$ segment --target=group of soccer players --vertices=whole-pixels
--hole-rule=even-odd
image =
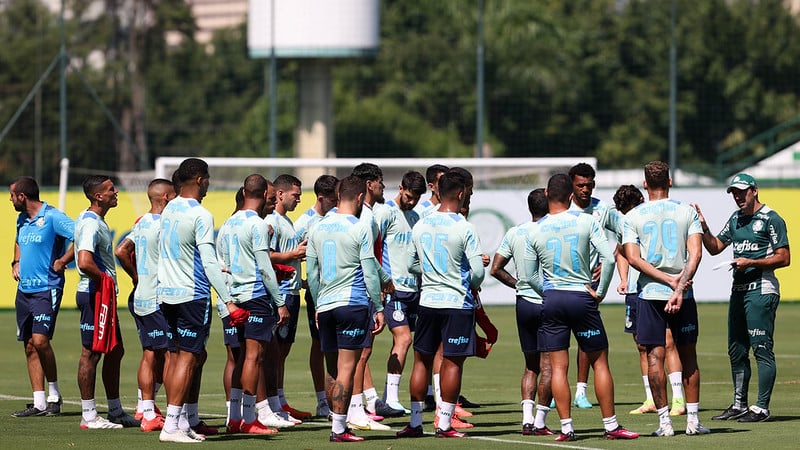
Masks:
[[[147,192],[151,207],[114,250],[105,216],[117,203],[117,189],[106,176],[88,176],[82,186],[91,205],[74,221],[40,200],[34,179],[21,176],[11,184],[11,200],[19,214],[13,271],[19,285],[16,301],[20,341],[24,342],[35,402],[16,416],[59,414],[61,402],[53,353],[49,345],[61,299],[64,267],[74,259],[81,277],[76,298],[81,314],[82,351],[78,377],[82,403],[82,429],[135,427],[158,432],[161,442],[197,443],[218,431],[201,421],[197,408],[211,322],[211,286],[219,294],[216,308],[223,325],[227,357],[224,380],[228,410],[227,432],[269,435],[313,417],[288,405],[283,388],[285,362],[298,329],[301,288],[306,292],[306,314],[312,340],[308,361],[317,398],[316,415],[331,420],[331,442],[361,442],[353,430],[388,430],[381,417],[410,415],[410,422],[397,437],[423,437],[423,410],[435,409],[434,429],[436,437],[464,437],[469,414],[459,403],[464,360],[480,351],[474,323],[481,314],[479,291],[489,262],[468,215],[474,181],[466,169],[433,165],[423,174],[407,171],[393,200],[385,200],[382,169],[364,162],[343,179],[323,174],[314,183],[315,204],[294,222],[286,216],[299,204],[302,182],[292,175],[280,175],[272,182],[257,174],[247,176],[237,194],[233,214],[223,222],[215,238],[214,217],[200,204],[209,187],[208,165],[198,158],[183,161],[170,179],[153,179]],[[637,411],[659,413],[658,437],[674,435],[670,415],[687,414],[687,435],[710,433],[698,420],[699,376],[696,354],[697,310],[690,286],[700,260],[703,232],[696,208],[669,199],[669,169],[663,162],[652,162],[644,170],[648,202],[634,186],[621,186],[614,197],[615,209],[593,197],[595,171],[585,163],[550,178],[546,188],[533,190],[527,199],[532,220],[509,230],[491,265],[491,275],[517,292],[517,324],[526,367],[522,379],[522,435],[554,435],[544,423],[553,401],[561,420],[557,441],[575,441],[567,373],[571,333],[579,346],[576,406],[583,406],[589,367],[594,371],[595,392],[602,414],[605,438],[633,439],[639,436],[618,424],[614,409],[614,385],[608,362],[608,339],[598,310],[617,266],[623,283],[616,290],[627,297],[626,327],[640,348],[647,401]],[[135,417],[125,413],[119,399],[119,367],[124,349],[115,317],[115,256],[135,285],[129,301],[143,350],[138,376],[139,396]],[[393,337],[383,398],[379,397],[368,366],[373,340],[387,325]],[[97,414],[94,398],[95,372],[101,357],[108,408],[107,419]],[[409,350],[413,346],[409,410],[400,403],[398,391]],[[162,383],[166,391],[166,414],[157,409],[154,399]],[[665,358],[673,388],[672,412],[667,404]],[[620,246],[612,250],[604,230],[615,233]],[[504,268],[513,259],[514,275]],[[45,379],[51,395],[43,395]],[[430,199],[419,201],[428,189]]]

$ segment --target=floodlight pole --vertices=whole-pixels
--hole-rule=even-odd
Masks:
[[[483,157],[483,144],[484,140],[483,131],[484,101],[484,42],[483,31],[484,9],[484,0],[478,0],[478,24],[477,37],[476,60],[477,77],[476,80],[477,98],[476,113],[476,142],[475,157]]]
[[[60,68],[59,72],[60,76],[60,93],[59,97],[60,121],[60,157],[63,161],[67,156],[67,129],[66,104],[67,96],[66,89],[66,60],[67,58],[65,40],[65,0],[61,0],[60,19],[60,45],[59,58]]]
[[[672,175],[673,185],[675,185],[677,168],[676,131],[676,90],[677,92],[676,80],[676,1],[672,0],[671,5],[671,20],[670,24],[671,32],[669,63],[670,63],[669,76],[670,89],[669,96],[669,164]]]

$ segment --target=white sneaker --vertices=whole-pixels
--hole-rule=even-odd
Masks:
[[[674,436],[674,430],[672,424],[670,423],[671,424],[666,424],[662,425],[654,432],[650,435],[657,437],[667,437]]]
[[[374,420],[367,418],[365,423],[357,423],[349,421],[346,423],[349,427],[354,429],[368,431],[389,431],[392,429],[388,426],[374,421]]]
[[[111,422],[108,420],[98,415],[94,420],[88,421],[82,418],[80,424],[80,428],[85,429],[119,429],[123,428],[123,425]]]
[[[159,440],[162,442],[187,443],[199,443],[203,441],[198,439],[191,436],[185,431],[178,429],[171,433],[166,431],[167,430],[162,429],[159,436]]]
[[[188,430],[184,431],[185,432],[187,436],[198,441],[204,441],[207,437],[203,434],[199,433],[195,431],[190,427]]]
[[[686,435],[700,435],[707,434],[711,433],[711,430],[705,427],[699,423],[687,423]]]
[[[275,413],[284,420],[294,423],[296,425],[302,424],[303,422],[302,421],[291,416],[288,412],[282,410],[280,411]]]
[[[279,429],[284,428],[294,427],[295,423],[291,421],[283,419],[279,414],[270,411],[269,413],[259,413],[258,418],[259,422],[265,426]]]

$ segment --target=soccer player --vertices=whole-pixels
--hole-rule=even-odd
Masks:
[[[197,399],[202,368],[206,358],[205,346],[210,328],[210,286],[218,292],[218,301],[225,303],[229,311],[233,325],[242,324],[248,313],[235,305],[226,285],[225,278],[215,253],[213,216],[200,203],[207,193],[210,178],[207,163],[197,158],[188,158],[181,163],[173,175],[173,182],[180,195],[168,203],[162,214],[160,228],[157,296],[162,303],[162,308],[174,340],[176,348],[164,377],[168,405],[164,425],[159,437],[164,442],[194,443],[204,440],[204,434],[191,429],[192,425],[203,431],[217,431],[209,427],[201,427],[197,412]],[[197,423],[191,425],[190,415]]]
[[[262,175],[254,174],[244,179],[242,207],[222,225],[218,233],[217,255],[227,269],[230,292],[237,306],[249,312],[248,320],[238,327],[237,334],[244,347],[240,352],[232,377],[232,389],[241,389],[241,418],[237,413],[236,402],[232,402],[228,427],[229,431],[256,434],[275,434],[277,430],[267,427],[257,419],[255,402],[262,364],[273,364],[277,361],[263,361],[267,342],[272,339],[272,329],[284,325],[289,313],[279,289],[269,256],[269,232],[267,223],[258,214],[263,210],[267,192],[267,181]],[[273,313],[273,303],[277,310]]]
[[[306,309],[311,341],[309,356],[309,365],[317,400],[316,417],[328,418],[330,410],[325,389],[325,380],[324,357],[320,347],[319,332],[316,325],[316,313],[310,291],[306,286],[305,295]],[[314,183],[314,192],[317,199],[314,205],[296,220],[294,225],[297,233],[297,239],[301,242],[308,239],[311,229],[331,211],[338,203],[337,188],[339,180],[333,175],[321,175]]]
[[[295,339],[300,305],[300,298],[299,291],[302,286],[301,263],[305,258],[306,246],[306,241],[298,241],[296,232],[292,221],[288,218],[287,213],[295,210],[301,199],[301,181],[292,175],[282,173],[273,182],[277,197],[277,202],[274,212],[265,218],[266,222],[274,229],[270,256],[272,263],[284,264],[296,268],[291,278],[281,281],[279,286],[290,315],[285,324],[276,329],[276,342],[278,351],[277,372],[277,388],[282,410],[290,416],[299,420],[311,418],[311,413],[297,410],[288,405],[283,388],[284,384],[285,363]]]
[[[427,187],[431,194],[429,199],[419,201],[413,210],[422,218],[428,210],[436,209],[439,203],[438,190],[438,178],[444,173],[450,169],[448,167],[440,164],[435,164],[428,167],[426,170],[425,178],[427,183]]]
[[[147,194],[151,207],[149,211],[137,220],[131,231],[117,246],[115,253],[122,267],[133,281],[134,291],[130,294],[129,307],[136,324],[143,352],[137,375],[139,388],[139,401],[135,418],[141,421],[140,429],[145,432],[160,431],[163,426],[163,415],[156,409],[154,401],[158,386],[163,382],[163,373],[166,355],[170,340],[167,334],[167,324],[156,297],[158,260],[159,256],[158,242],[161,213],[169,201],[177,195],[171,181],[164,179],[154,179],[148,185]]]
[[[322,351],[325,355],[328,380],[327,395],[330,403],[332,423],[330,442],[352,442],[363,441],[362,437],[355,436],[346,424],[348,411],[354,384],[355,370],[363,349],[371,345],[371,335],[379,333],[385,324],[380,294],[381,290],[377,261],[374,254],[372,233],[367,224],[358,219],[364,204],[366,185],[362,178],[349,176],[340,181],[338,210],[318,223],[310,237],[307,253],[307,265],[308,285],[315,303]],[[369,317],[374,309],[374,317]]]
[[[395,289],[394,295],[385,297],[385,314],[387,325],[393,335],[393,343],[387,363],[387,373],[385,393],[385,401],[392,409],[404,411],[405,407],[399,401],[399,386],[408,350],[412,342],[412,335],[415,325],[419,300],[419,291],[418,276],[408,271],[408,248],[411,244],[412,227],[417,223],[419,216],[413,209],[426,189],[425,178],[418,172],[411,171],[404,174],[396,198],[388,201],[381,207],[375,206],[375,218],[378,223],[382,238],[382,267],[392,278]]]
[[[440,373],[441,402],[438,406],[436,437],[466,437],[465,433],[458,432],[450,426],[460,391],[464,360],[475,353],[474,327],[475,315],[475,301],[472,291],[478,289],[485,276],[481,249],[473,226],[458,214],[466,200],[466,181],[460,173],[451,170],[441,176],[438,183],[440,202],[439,208],[420,220],[412,230],[413,246],[409,246],[409,261],[410,271],[421,275],[421,293],[414,342],[414,362],[410,384],[411,414],[409,425],[397,433],[398,437],[419,437],[423,435],[422,415],[429,376],[433,368],[434,356],[441,345],[443,358]]]
[[[90,203],[89,208],[80,213],[76,221],[74,237],[75,257],[80,278],[75,299],[81,314],[80,322],[82,346],[78,369],[78,384],[81,396],[82,410],[81,429],[107,429],[139,426],[140,422],[124,412],[119,396],[120,364],[124,351],[120,329],[114,319],[109,320],[102,333],[110,333],[114,336],[103,336],[100,329],[94,329],[102,312],[96,309],[95,296],[99,295],[105,298],[115,298],[117,286],[112,237],[104,218],[109,210],[117,206],[117,189],[109,177],[102,175],[89,175],[83,182],[83,191]],[[95,399],[96,368],[102,356],[103,360],[102,377],[108,403],[108,421],[97,414]],[[112,342],[115,336],[117,344],[106,353],[93,350],[93,341],[105,338]],[[116,308],[116,301],[110,301],[107,308]],[[105,288],[114,289],[114,293],[106,292]]]
[[[74,252],[65,246],[74,239],[74,221],[56,208],[39,199],[39,186],[35,179],[25,176],[14,179],[10,185],[10,199],[14,208],[18,212],[14,250],[14,258],[11,263],[12,275],[18,283],[15,304],[17,316],[17,339],[24,344],[28,373],[33,393],[33,402],[24,409],[13,413],[14,417],[24,417],[60,414],[62,401],[59,389],[56,359],[51,343],[63,294],[65,266],[74,259]],[[45,397],[45,379],[48,384],[49,395]]]
[[[527,201],[532,220],[509,229],[495,255],[491,266],[491,275],[505,285],[516,290],[516,318],[519,339],[525,362],[525,366],[521,382],[521,388],[523,417],[522,435],[553,435],[545,423],[545,418],[550,409],[548,405],[551,397],[549,377],[549,368],[545,367],[548,375],[543,374],[542,383],[536,383],[540,370],[540,357],[537,334],[540,326],[543,304],[542,297],[530,285],[530,277],[526,273],[525,255],[528,233],[535,223],[548,213],[548,205],[544,190],[540,188],[530,192]],[[513,259],[516,275],[510,274],[504,267]],[[543,389],[539,396],[539,406],[533,401],[539,388]],[[534,405],[536,405],[536,415],[534,418]],[[541,366],[547,365],[546,360]]]
[[[711,233],[698,205],[693,205],[698,214],[703,233],[703,244],[712,256],[718,254],[731,244],[733,250],[733,282],[730,296],[728,320],[728,352],[730,360],[734,392],[734,403],[712,420],[731,420],[736,419],[740,422],[762,422],[770,419],[769,406],[776,375],[776,361],[773,349],[774,344],[773,337],[776,311],[780,300],[779,283],[774,274],[775,269],[790,265],[790,253],[786,225],[778,213],[759,201],[757,181],[750,175],[742,172],[732,179],[727,189],[732,196],[738,208],[730,217],[720,233],[716,237]],[[748,391],[751,374],[749,356],[750,347],[756,360],[758,375],[758,395],[756,403],[748,408]]]
[[[698,418],[700,372],[697,364],[696,345],[698,333],[697,309],[691,285],[702,255],[702,232],[697,213],[692,207],[669,198],[671,182],[668,164],[655,160],[644,167],[645,185],[649,200],[626,213],[624,220],[623,245],[628,263],[640,272],[638,284],[639,303],[637,322],[637,342],[646,348],[648,363],[648,377],[659,419],[660,427],[652,434],[656,436],[674,436],[666,394],[666,379],[664,371],[666,330],[670,328],[681,361],[687,413],[686,435],[706,434],[711,431],[701,425]]]
[[[548,353],[552,375],[551,385],[561,423],[561,432],[556,441],[574,441],[575,437],[571,414],[570,392],[567,376],[569,361],[568,351],[571,331],[585,352],[594,371],[595,391],[601,409],[606,439],[633,439],[639,437],[618,424],[614,409],[614,385],[608,362],[608,340],[598,308],[606,293],[613,274],[615,263],[605,235],[596,220],[589,215],[569,209],[573,187],[567,174],[556,174],[549,179],[546,191],[549,213],[529,230],[525,262],[534,289],[543,295],[544,305],[538,336],[540,351]],[[594,247],[598,253],[602,267],[597,290],[591,287],[592,276],[590,247]],[[540,278],[539,265],[542,273]]]

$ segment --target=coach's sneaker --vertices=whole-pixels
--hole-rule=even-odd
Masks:
[[[251,424],[242,423],[241,428],[241,433],[252,434],[258,434],[267,435],[279,433],[277,429],[265,426],[258,420],[254,420]]]
[[[365,422],[361,423],[358,423],[350,421],[347,422],[348,427],[359,430],[368,431],[390,431],[391,429],[389,426],[379,423],[371,419],[367,418]]]
[[[377,399],[375,403],[375,411],[368,411],[380,416],[387,417],[401,417],[406,414],[405,409],[396,409],[392,407],[380,399]]]
[[[259,414],[258,419],[262,424],[268,427],[279,428],[277,429],[294,427],[296,424],[291,421],[283,419],[280,415],[274,412],[270,412],[265,414]]]
[[[604,438],[612,440],[623,439],[627,440],[639,438],[639,434],[628,430],[624,428],[620,425],[615,429],[611,431],[604,431]]]
[[[47,406],[45,412],[47,416],[53,416],[61,414],[61,407],[63,404],[63,399],[59,396],[56,402],[47,401]]]
[[[437,428],[435,432],[435,437],[440,438],[462,438],[467,437],[467,434],[462,432],[457,431],[456,429],[451,427],[449,430],[444,430]]]
[[[685,400],[682,398],[674,398],[672,401],[671,408],[669,414],[671,416],[678,416],[686,414],[686,409]]]
[[[651,436],[658,437],[669,437],[674,436],[674,430],[671,423],[669,424],[665,424],[661,425],[658,429],[651,434]]]
[[[391,408],[397,410],[401,410],[406,414],[410,414],[410,409],[404,407],[401,403],[397,402],[386,402],[387,405]]]
[[[300,420],[306,420],[311,418],[311,413],[309,412],[301,411],[291,407],[287,404],[281,406],[283,411],[287,412],[290,416],[294,417]]]
[[[642,405],[635,409],[630,411],[629,414],[639,414],[656,413],[657,409],[655,406],[653,399],[646,399],[642,404]]]
[[[463,407],[472,409],[476,409],[481,407],[481,404],[473,402],[472,402],[462,395],[459,395],[458,398],[457,403],[462,405]]]
[[[751,406],[744,415],[738,418],[737,422],[749,423],[762,422],[766,421],[770,419],[770,415],[768,409],[759,408],[755,406]]]
[[[687,423],[686,435],[697,435],[710,434],[711,430],[704,427],[699,423]]]
[[[17,411],[11,414],[14,417],[28,417],[43,416],[47,414],[47,410],[42,410],[35,408],[33,403],[27,404],[25,409]]]
[[[744,408],[740,409],[731,404],[729,407],[720,414],[715,416],[712,416],[712,420],[732,420],[737,419],[746,414],[748,410]]]
[[[141,420],[140,429],[144,432],[148,432],[159,431],[163,429],[164,421],[163,417],[157,415],[154,419],[150,420],[144,418]]]
[[[411,438],[422,437],[424,434],[422,425],[415,427],[407,426],[402,429],[395,434],[399,438]]]
[[[585,394],[579,394],[581,395],[577,395],[573,403],[574,406],[578,408],[585,409],[591,408],[593,407],[592,403],[589,402]]]
[[[203,440],[197,439],[189,434],[188,432],[178,429],[170,433],[162,429],[159,435],[159,440],[162,442],[185,443],[198,443],[203,442]]]
[[[329,438],[330,442],[361,442],[365,438],[354,435],[351,429],[346,428],[344,432],[340,433],[336,433],[332,431]]]
[[[123,427],[128,428],[139,427],[142,422],[135,419],[127,413],[123,412],[122,414],[116,415],[108,415],[107,417],[108,421],[121,425]]]
[[[572,431],[568,433],[562,433],[554,440],[560,442],[576,441],[577,439],[575,435],[574,431]]]
[[[108,420],[98,415],[94,419],[90,421],[86,421],[85,419],[81,418],[80,428],[85,429],[119,429],[124,428],[122,424],[115,423]]]

